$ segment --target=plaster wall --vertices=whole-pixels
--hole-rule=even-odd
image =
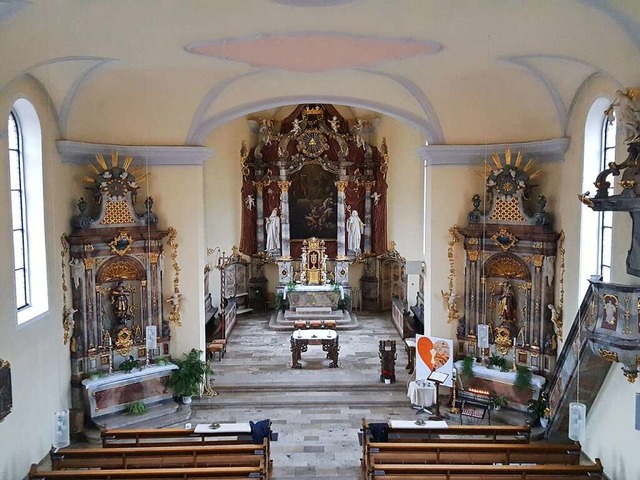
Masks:
[[[181,318],[182,326],[172,325],[171,356],[178,357],[194,348],[204,350],[204,302],[203,273],[206,260],[204,213],[203,168],[199,166],[154,166],[151,171],[148,187],[149,194],[154,197],[154,210],[160,218],[159,228],[166,229],[170,226],[177,230],[177,262],[179,266],[179,287],[182,294]],[[166,245],[167,238],[165,238],[165,255],[164,260],[165,272],[163,284],[165,299],[173,293],[174,270],[171,255],[172,249]],[[169,310],[165,304],[165,319]]]
[[[0,218],[4,219],[0,233],[0,288],[3,293],[0,305],[0,358],[11,362],[13,410],[0,424],[0,478],[7,479],[23,478],[31,463],[43,457],[51,446],[53,427],[53,412],[68,408],[70,365],[67,346],[63,344],[60,240],[61,234],[68,231],[68,221],[72,213],[73,197],[79,193],[75,184],[73,169],[61,163],[54,144],[58,134],[56,123],[46,94],[27,76],[8,84],[0,93],[0,118],[6,119],[15,100],[26,97],[37,111],[42,130],[45,226],[49,307],[46,313],[22,325],[17,326],[11,230],[9,221],[10,215],[7,140],[6,129],[0,136],[0,162],[4,167],[0,169]]]
[[[205,188],[204,193],[204,201],[206,249],[219,249],[214,253],[208,256],[207,261],[211,268],[210,283],[213,305],[218,306],[220,302],[220,271],[215,268],[220,252],[224,252],[229,256],[233,246],[239,246],[241,235],[241,220],[243,204],[241,197],[242,176],[240,166],[240,157],[241,141],[245,140],[249,149],[257,140],[256,135],[251,132],[249,123],[245,117],[229,122],[213,131],[211,135],[207,138],[206,145],[214,149],[214,156],[205,163],[203,172]],[[268,286],[271,290],[275,290],[275,284],[271,281]],[[277,268],[274,276],[277,284]]]

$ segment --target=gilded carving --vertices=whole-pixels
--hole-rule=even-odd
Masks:
[[[475,262],[478,260],[479,252],[478,250],[470,250],[466,252],[471,262]]]
[[[458,230],[458,226],[455,225],[449,229],[450,237],[447,253],[449,264],[448,289],[447,293],[441,289],[441,293],[445,301],[448,312],[448,324],[458,320],[459,316],[458,309],[456,303],[457,296],[454,292],[455,273],[454,254],[453,248],[456,243],[459,242]]]
[[[150,253],[149,256],[149,262],[152,264],[157,264],[159,259],[159,254],[157,253]]]
[[[502,248],[503,251],[507,251],[516,244],[518,240],[513,234],[504,228],[500,228],[499,232],[493,235],[491,238],[498,246]]]
[[[638,376],[638,373],[629,371],[623,368],[623,374],[627,379],[629,383],[635,383],[636,380]]]
[[[121,279],[133,280],[139,278],[138,271],[130,261],[124,260],[118,260],[120,261],[115,261],[106,266],[100,273],[99,283],[109,282],[114,280]]]
[[[478,245],[479,243],[479,239],[476,237],[472,237],[468,239],[468,244],[471,245]]]
[[[538,241],[536,242],[534,242],[532,246],[533,246],[534,249],[542,249],[543,247],[543,243]]]
[[[132,215],[130,211],[128,200],[124,199],[115,201],[107,200],[105,208],[106,209],[105,214],[100,224],[105,225],[114,225],[135,223],[136,219]]]
[[[344,180],[340,180],[335,182],[338,192],[340,192],[344,193],[348,184],[348,181]]]
[[[511,340],[509,328],[502,326],[495,329],[494,336],[495,345],[498,352],[504,355],[508,353],[512,345]]]
[[[614,363],[618,362],[618,354],[615,352],[606,350],[600,347],[599,352],[599,353],[602,358],[606,360]]]
[[[123,229],[109,244],[112,252],[120,256],[122,256],[129,252],[133,248],[134,239]]]
[[[291,181],[283,180],[285,181],[278,181],[277,183],[283,193],[287,193],[291,184]]]
[[[543,264],[544,258],[544,256],[539,254],[533,254],[532,257],[533,263],[536,268],[541,268]]]
[[[486,273],[487,277],[500,277],[522,279],[526,279],[528,275],[527,271],[520,262],[510,257],[505,257],[498,258],[498,259],[492,262],[487,266]]]
[[[364,184],[365,189],[366,193],[370,193],[372,189],[375,184],[375,181],[365,181]]]
[[[127,327],[122,327],[118,333],[116,341],[116,346],[115,350],[121,355],[124,356],[128,355],[131,351],[133,346],[133,338],[131,330]]]
[[[177,231],[172,227],[168,227],[168,244],[171,249],[170,256],[172,260],[172,264],[174,271],[174,277],[173,281],[174,287],[174,292],[170,298],[178,299],[178,301],[172,302],[172,310],[169,316],[169,320],[175,323],[179,326],[181,326],[180,302],[179,301],[181,294],[179,288],[179,277],[180,267],[177,261],[177,250],[179,245],[177,241]],[[157,302],[157,298],[155,298],[153,303]]]
[[[95,264],[95,260],[96,259],[88,257],[90,258],[85,258],[83,259],[86,271],[87,270],[93,270]]]
[[[588,197],[589,193],[589,192],[584,193],[586,194],[578,194],[578,197],[581,202],[591,208],[595,207],[594,206],[594,204],[592,200]]]
[[[265,185],[264,182],[258,181],[253,181],[252,183],[253,185],[256,189],[258,193],[261,193]]]

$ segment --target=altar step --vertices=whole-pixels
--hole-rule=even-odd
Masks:
[[[357,317],[353,312],[339,310],[335,310],[330,313],[306,313],[291,311],[277,311],[271,315],[268,327],[272,330],[281,331],[290,331],[295,329],[294,324],[297,321],[308,321],[312,320],[321,321],[333,320],[336,324],[335,330],[352,330],[358,328],[359,323]]]
[[[197,410],[240,407],[250,405],[256,408],[301,407],[326,407],[327,405],[338,404],[342,406],[375,407],[390,407],[407,406],[408,401],[405,383],[397,383],[386,385],[381,383],[349,384],[324,383],[320,384],[277,384],[263,384],[258,386],[238,385],[229,385],[214,387],[218,395],[209,399],[193,398],[192,409]]]

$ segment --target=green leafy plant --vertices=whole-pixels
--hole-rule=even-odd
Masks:
[[[466,356],[462,361],[462,365],[460,371],[461,376],[468,378],[470,378],[474,376],[473,369],[473,365],[475,361],[475,359],[471,356]]]
[[[140,367],[138,360],[133,359],[133,356],[129,355],[128,359],[124,360],[119,366],[118,368],[120,371],[124,371],[126,373],[130,373],[133,369],[138,368]]]
[[[495,410],[502,408],[507,406],[508,402],[505,396],[495,394],[497,395],[492,395],[489,400],[489,404],[492,409]]]
[[[213,373],[205,361],[201,359],[202,351],[193,349],[188,353],[183,355],[183,359],[177,359],[173,362],[178,366],[178,369],[174,370],[168,380],[168,385],[177,396],[192,396],[198,394],[200,390],[199,385],[204,382],[205,375]]]
[[[146,404],[144,402],[140,401],[135,401],[128,404],[127,405],[126,410],[128,414],[133,415],[140,415],[146,412],[147,412],[148,408]]]
[[[103,378],[107,376],[107,372],[98,370],[92,370],[94,371],[89,371],[84,374],[84,377],[90,379],[94,379]]]
[[[499,368],[503,372],[508,370],[507,361],[503,356],[495,355],[491,355],[489,358],[488,363],[488,367],[490,368],[494,367],[494,366]]]
[[[347,311],[351,310],[351,298],[348,294],[344,294],[343,298],[339,299],[338,302],[338,308],[342,310],[344,312],[346,309]]]
[[[532,385],[532,373],[530,369],[526,367],[522,366],[517,366],[516,376],[514,382],[514,388],[521,390],[531,389]]]
[[[531,417],[534,422],[538,421],[542,417],[548,417],[549,413],[549,406],[548,402],[542,394],[539,399],[532,399],[528,401],[527,406],[527,410],[531,413]]]
[[[275,306],[276,310],[280,310],[284,311],[289,309],[289,301],[286,297],[285,299],[283,292],[277,292],[275,298]]]
[[[171,364],[171,362],[167,359],[163,357],[159,357],[154,360],[154,365],[162,366]]]

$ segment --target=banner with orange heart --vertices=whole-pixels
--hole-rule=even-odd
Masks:
[[[427,379],[432,372],[436,371],[447,374],[448,378],[442,385],[452,387],[453,354],[453,340],[421,335],[416,335],[416,379],[421,380]]]

